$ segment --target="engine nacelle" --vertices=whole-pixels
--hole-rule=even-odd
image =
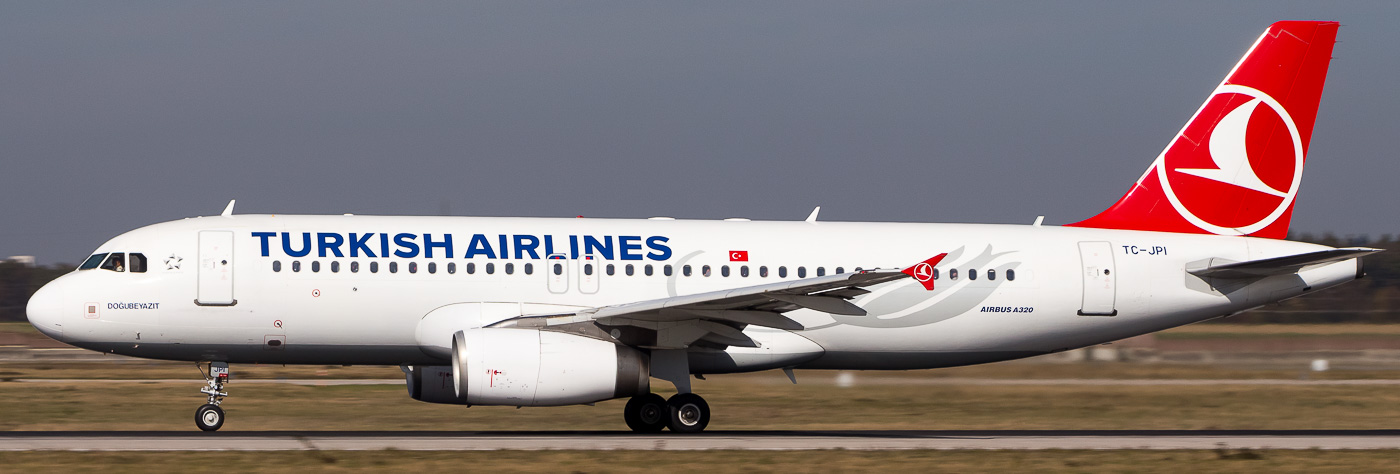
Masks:
[[[411,398],[425,402],[476,405],[549,406],[584,404],[650,392],[648,357],[635,349],[601,340],[575,335],[529,328],[476,328],[459,331],[452,338],[452,366],[407,367],[405,371]]]

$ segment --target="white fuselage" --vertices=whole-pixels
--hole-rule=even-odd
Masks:
[[[139,253],[149,260],[144,274],[96,269],[75,271],[44,287],[31,301],[28,317],[41,331],[63,341],[93,350],[153,358],[251,363],[398,364],[443,365],[447,361],[422,349],[466,327],[430,328],[428,315],[442,308],[473,307],[471,325],[485,325],[522,315],[567,311],[876,268],[901,268],[945,251],[933,292],[909,278],[881,285],[851,300],[870,314],[844,317],[802,308],[785,314],[806,329],[787,331],[749,326],[745,330],[762,348],[732,348],[691,355],[691,372],[714,373],[783,367],[861,369],[934,368],[1020,358],[1101,343],[1230,314],[1352,280],[1359,268],[1353,259],[1221,290],[1185,271],[1215,262],[1246,261],[1327,249],[1313,244],[1256,238],[1042,226],[954,224],[435,217],[236,215],[185,219],[139,228],[105,242],[95,253]],[[231,236],[230,249],[209,243]]]

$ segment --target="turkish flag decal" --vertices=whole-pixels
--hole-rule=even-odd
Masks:
[[[745,262],[749,260],[749,256],[747,251],[729,251],[729,261],[740,261]]]

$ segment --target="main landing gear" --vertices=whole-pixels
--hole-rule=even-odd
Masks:
[[[624,419],[629,428],[638,433],[655,433],[667,428],[676,433],[697,433],[703,431],[708,424],[710,417],[710,408],[702,397],[693,393],[679,393],[665,400],[659,395],[650,393],[633,397],[628,401],[624,409]]]
[[[204,367],[203,363],[196,363],[208,384],[199,390],[208,396],[208,402],[197,409],[195,421],[197,427],[203,431],[216,431],[224,424],[225,415],[220,406],[224,398],[229,394],[223,390],[230,378],[230,372],[227,362],[210,362],[208,368]]]

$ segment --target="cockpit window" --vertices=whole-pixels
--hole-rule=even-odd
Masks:
[[[108,257],[99,268],[106,270],[109,270],[117,272],[126,272],[125,263],[125,253],[110,253]]]
[[[79,270],[88,270],[96,268],[105,261],[108,254],[104,253],[96,254],[91,256],[80,265]]]
[[[144,273],[147,269],[147,259],[143,254],[137,253],[131,253],[128,257],[129,271],[133,273]]]

